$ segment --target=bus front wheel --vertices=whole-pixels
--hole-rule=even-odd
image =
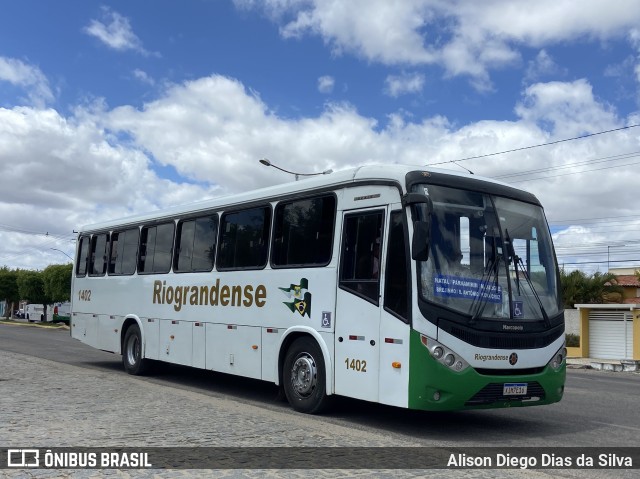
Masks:
[[[312,414],[319,413],[328,406],[329,398],[326,393],[326,374],[323,356],[320,348],[316,341],[309,337],[302,337],[295,340],[289,348],[285,357],[283,368],[283,380],[285,393],[288,401],[296,411]]]
[[[132,325],[127,329],[123,344],[123,353],[122,355],[124,368],[127,373],[134,375],[141,375],[145,373],[148,361],[142,357],[142,346],[141,333],[138,325]]]

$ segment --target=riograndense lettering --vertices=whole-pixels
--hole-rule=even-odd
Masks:
[[[205,285],[167,286],[165,281],[155,280],[153,286],[153,304],[172,305],[175,311],[179,312],[184,305],[197,306],[216,306],[249,307],[255,306],[262,307],[266,304],[267,293],[265,285],[230,285],[220,284],[219,278],[214,285]]]
[[[509,357],[505,355],[494,354],[492,355],[485,355],[477,354],[476,352],[475,357],[474,355],[475,360],[486,361],[508,361]]]

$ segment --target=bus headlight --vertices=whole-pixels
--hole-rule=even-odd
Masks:
[[[564,364],[566,359],[567,351],[564,344],[557,352],[556,352],[551,360],[548,364],[557,372]]]
[[[440,363],[457,372],[460,372],[464,370],[470,365],[456,353],[429,337],[421,335],[421,342],[428,350],[432,357]]]

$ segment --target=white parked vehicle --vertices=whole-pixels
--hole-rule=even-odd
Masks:
[[[45,320],[45,310],[44,305],[40,304],[28,304],[25,308],[25,318],[30,322],[34,322],[39,321],[41,322]]]

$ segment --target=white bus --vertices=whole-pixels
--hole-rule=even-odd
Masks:
[[[269,381],[281,386],[294,409],[312,414],[323,410],[334,394],[424,411],[550,404],[562,399],[565,377],[564,320],[560,299],[557,262],[542,207],[533,195],[497,182],[454,172],[398,166],[368,166],[83,228],[79,232],[72,290],[72,337],[94,347],[122,355],[124,368],[129,374],[143,374],[152,361],[162,361]]]

